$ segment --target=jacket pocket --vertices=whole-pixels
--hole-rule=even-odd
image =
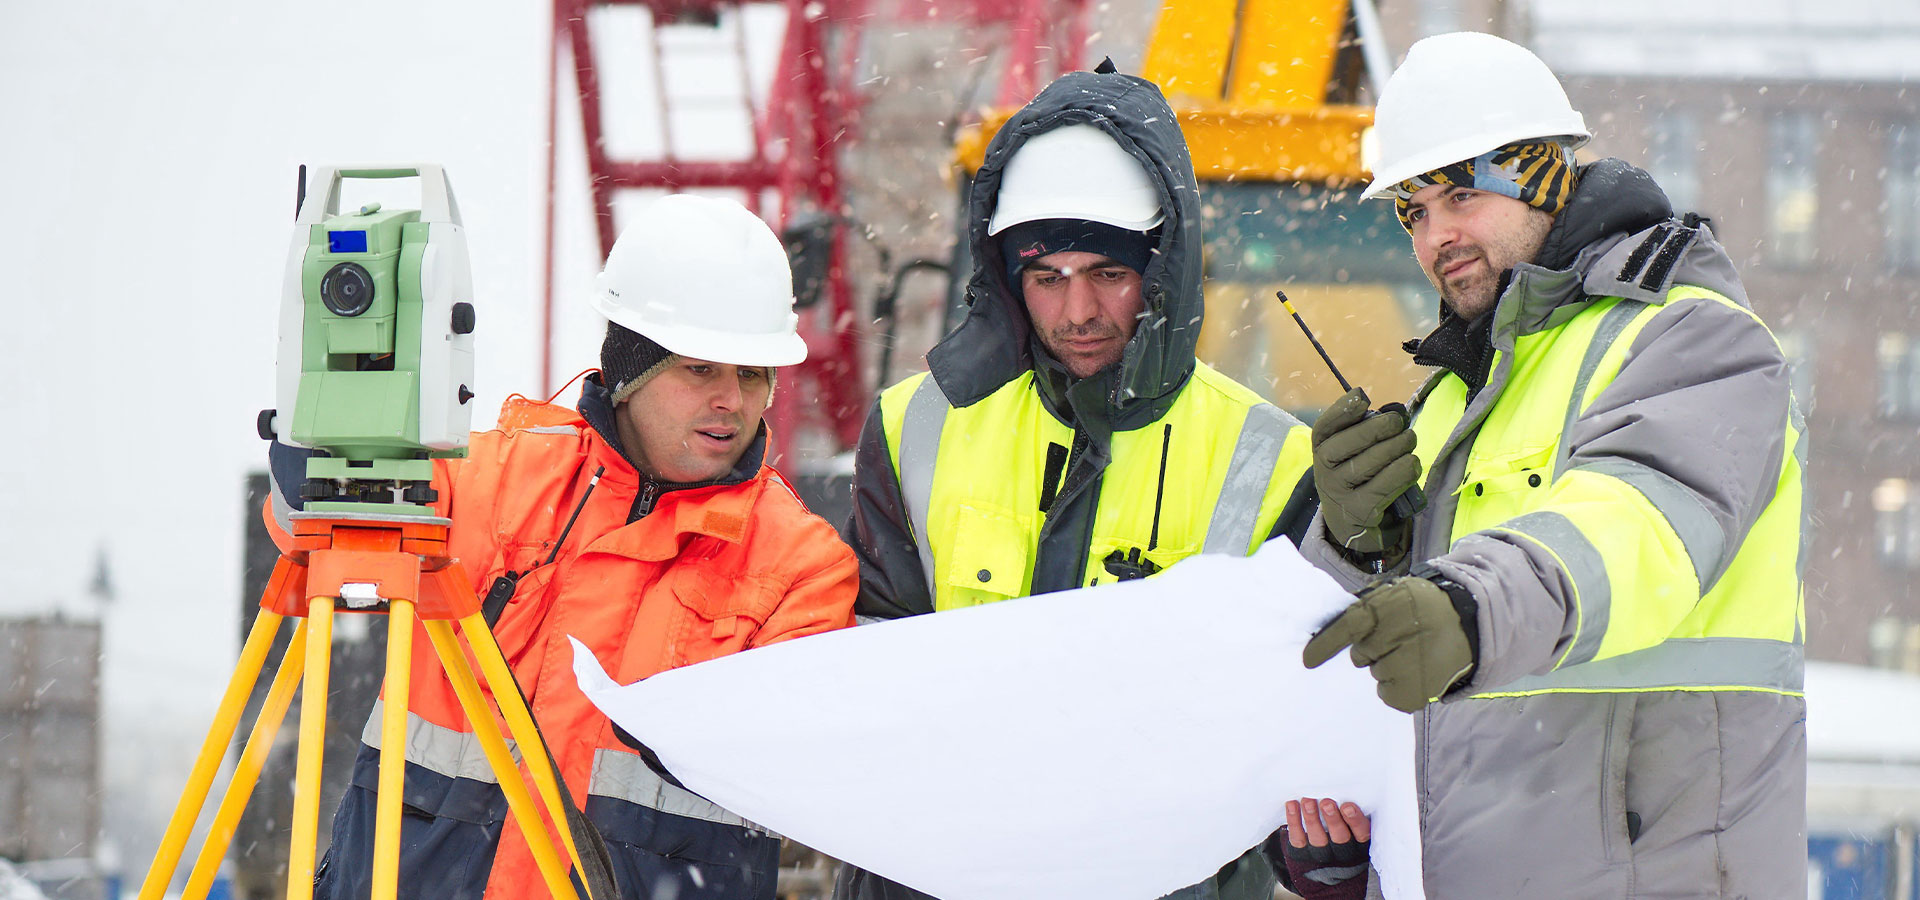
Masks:
[[[954,539],[939,567],[945,571],[945,597],[936,597],[936,609],[944,609],[983,604],[1026,595],[1029,567],[1028,532],[1014,516],[992,508],[963,504],[956,512]]]
[[[1471,697],[1434,704],[1420,720],[1424,753],[1421,772],[1423,855],[1428,895],[1435,898],[1621,898],[1634,896],[1623,806],[1634,696],[1617,694],[1550,693],[1503,697]],[[1514,846],[1553,848],[1549,853],[1514,853]]]
[[[1552,464],[1555,445],[1550,443],[1545,445],[1470,456],[1464,479],[1456,491],[1459,512],[1455,521],[1468,523],[1470,530],[1479,530],[1519,516],[1539,506],[1552,484]]]
[[[1630,812],[1627,807],[1627,782],[1637,695],[1628,693],[1609,694],[1601,761],[1602,767],[1599,796],[1600,806],[1600,829],[1606,858],[1615,861],[1625,861],[1631,858],[1631,844],[1638,828],[1630,824]]]
[[[667,586],[687,615],[683,617],[682,640],[677,643],[675,666],[706,660],[744,649],[767,619],[780,598],[780,592],[760,578],[753,576],[730,577],[704,566],[669,573]]]

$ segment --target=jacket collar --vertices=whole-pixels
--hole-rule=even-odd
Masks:
[[[742,483],[681,488],[660,498],[651,514],[612,529],[588,542],[583,552],[612,554],[648,562],[710,555],[718,551],[720,544],[744,543],[752,510],[767,480],[756,477]],[[602,486],[621,496],[637,497],[641,488],[629,477]],[[713,538],[703,550],[693,538]]]

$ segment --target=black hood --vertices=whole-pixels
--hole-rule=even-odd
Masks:
[[[1136,429],[1164,415],[1193,371],[1203,309],[1199,197],[1191,159],[1174,114],[1154,83],[1117,73],[1075,72],[1059,78],[1001,128],[991,142],[972,186],[967,214],[973,268],[967,288],[968,314],[961,324],[927,354],[931,375],[954,407],[976,403],[1026,371],[1034,370],[1043,396],[1058,416],[1099,431]],[[1117,365],[1081,381],[1072,378],[1058,362],[1050,359],[1033,334],[1027,312],[1008,286],[998,241],[986,234],[1007,161],[1031,136],[1074,124],[1092,124],[1110,135],[1148,170],[1160,191],[1165,217],[1154,256],[1143,274],[1144,316]]]
[[[1619,159],[1606,158],[1579,168],[1575,192],[1565,209],[1558,215],[1533,263],[1545,269],[1559,271],[1570,268],[1585,248],[1615,235],[1630,235],[1672,218],[1675,214],[1665,193],[1648,173]]]

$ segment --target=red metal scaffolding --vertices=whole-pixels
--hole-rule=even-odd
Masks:
[[[823,429],[837,449],[853,446],[870,403],[859,354],[862,324],[849,271],[849,220],[840,167],[843,153],[861,139],[860,120],[866,97],[855,77],[865,43],[926,23],[958,24],[998,32],[998,104],[1018,106],[1038,90],[1038,79],[1078,67],[1086,36],[1084,0],[554,0],[550,129],[559,117],[563,55],[572,62],[601,259],[614,244],[613,199],[617,190],[723,188],[742,190],[747,204],[779,230],[798,214],[822,215],[831,224],[827,277],[817,305],[802,312],[801,331],[810,348],[809,359],[782,382],[812,403],[778,405],[769,414],[783,450],[805,429]],[[656,36],[661,26],[714,24],[751,6],[783,8],[786,22],[771,80],[763,92],[747,91],[753,146],[745,158],[700,159],[677,156],[670,133],[672,112],[663,87],[658,115],[665,153],[650,159],[614,159],[607,147],[608,121],[651,111],[611,109],[605,101],[601,52],[610,36],[596,32],[596,10],[620,6],[646,9]],[[542,378],[550,378],[553,335],[553,140],[550,134],[549,184]],[[742,74],[750,71],[745,40],[737,42]],[[665,85],[665,72],[655,71],[655,85]]]

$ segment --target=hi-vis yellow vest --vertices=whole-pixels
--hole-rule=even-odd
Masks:
[[[1061,486],[1043,484],[1050,469],[1058,480],[1068,466],[1048,466],[1049,450],[1058,457],[1072,449],[1076,432],[1047,413],[1029,371],[974,405],[953,409],[930,377],[923,373],[893,386],[881,395],[881,414],[889,450],[936,611],[1028,596],[1046,512],[1041,507]],[[1245,387],[1199,363],[1167,415],[1139,429],[1112,434],[1110,463],[1103,473],[1082,585],[1114,581],[1102,562],[1113,552],[1137,550],[1160,569],[1199,552],[1246,554],[1266,539],[1311,463],[1310,430]]]
[[[1569,469],[1565,432],[1617,375],[1636,336],[1663,307],[1617,298],[1597,299],[1560,327],[1516,337],[1507,385],[1472,438],[1461,483],[1427,487],[1451,492],[1458,503],[1451,523],[1433,522],[1451,544],[1475,532],[1494,531],[1538,545],[1553,555],[1572,582],[1578,619],[1574,637],[1551,672],[1503,686],[1481,698],[1560,692],[1674,690],[1751,690],[1797,694],[1799,649],[1804,631],[1801,549],[1802,484],[1806,447],[1798,414],[1788,415],[1783,462],[1773,497],[1739,546],[1729,548],[1705,508],[1671,479],[1646,465],[1624,460]],[[1456,428],[1468,404],[1465,382],[1448,373],[1432,382],[1416,412],[1417,454],[1428,467]],[[1676,284],[1667,301],[1701,297],[1753,314],[1714,291]],[[1730,446],[1645,448],[1649,454],[1738,452]]]

